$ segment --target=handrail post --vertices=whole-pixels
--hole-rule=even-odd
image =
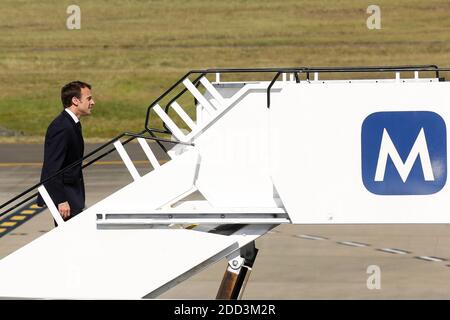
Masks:
[[[269,110],[271,101],[270,98],[270,91],[272,87],[281,74],[283,72],[279,71],[272,80],[267,89],[267,107]]]

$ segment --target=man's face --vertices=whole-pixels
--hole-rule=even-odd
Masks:
[[[76,99],[78,103],[76,106],[77,108],[78,113],[82,116],[86,116],[91,114],[92,109],[95,104],[94,100],[92,96],[91,91],[89,88],[85,87],[86,88],[81,88],[81,97],[80,99]]]

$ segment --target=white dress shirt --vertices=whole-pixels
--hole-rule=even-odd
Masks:
[[[70,108],[66,108],[65,111],[71,116],[75,123],[78,123],[79,121],[78,117],[70,110],[68,109]]]

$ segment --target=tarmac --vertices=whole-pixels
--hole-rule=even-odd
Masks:
[[[242,299],[450,299],[450,225],[430,225],[281,225],[255,242],[259,252]],[[8,200],[39,181],[42,158],[42,145],[24,144],[0,145],[0,204]],[[117,156],[110,155],[97,164],[89,167],[84,170],[88,206],[96,202],[132,181],[130,174]],[[203,270],[159,297],[163,299],[214,299],[228,263],[223,260]],[[49,211],[43,211],[19,227],[0,238],[0,259],[55,228]],[[138,144],[130,144],[126,146],[141,175],[152,170]],[[86,151],[92,150],[99,145],[86,145]],[[156,154],[160,157],[167,157],[162,153]]]

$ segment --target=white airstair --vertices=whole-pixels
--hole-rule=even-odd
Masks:
[[[449,70],[430,66],[405,66],[400,67],[326,68],[234,69],[198,70],[187,73],[148,108],[144,130],[139,133],[124,133],[84,157],[85,167],[116,150],[132,176],[133,181],[66,222],[62,220],[45,187],[45,180],[0,207],[11,206],[3,215],[37,195],[26,196],[37,189],[59,226],[1,260],[0,273],[9,275],[0,284],[0,297],[86,299],[128,299],[153,298],[213,263],[225,258],[230,262],[217,298],[238,298],[257,254],[254,241],[281,223],[449,223],[450,219],[446,213],[449,202],[446,188],[427,197],[394,195],[382,197],[366,191],[361,180],[361,126],[368,116],[377,112],[435,112],[445,119],[450,119],[449,85],[438,74]],[[154,170],[141,177],[123,145],[136,138]],[[350,73],[394,73],[396,78],[380,78],[333,80],[319,80],[319,74],[336,73],[345,74]],[[273,81],[225,82],[219,79],[231,73],[273,74]],[[146,140],[153,140],[170,156],[170,161],[161,165]],[[196,115],[192,118],[178,100],[188,95],[195,99]],[[156,115],[163,123],[165,130],[150,128],[150,115]],[[424,217],[424,210],[433,202],[433,212]],[[400,74],[412,72],[414,78],[400,78]],[[432,75],[419,79],[419,72]],[[194,193],[202,195],[200,200],[191,197]],[[97,156],[111,145],[115,148]],[[215,75],[215,83],[207,79]],[[170,133],[171,140],[162,137]]]

